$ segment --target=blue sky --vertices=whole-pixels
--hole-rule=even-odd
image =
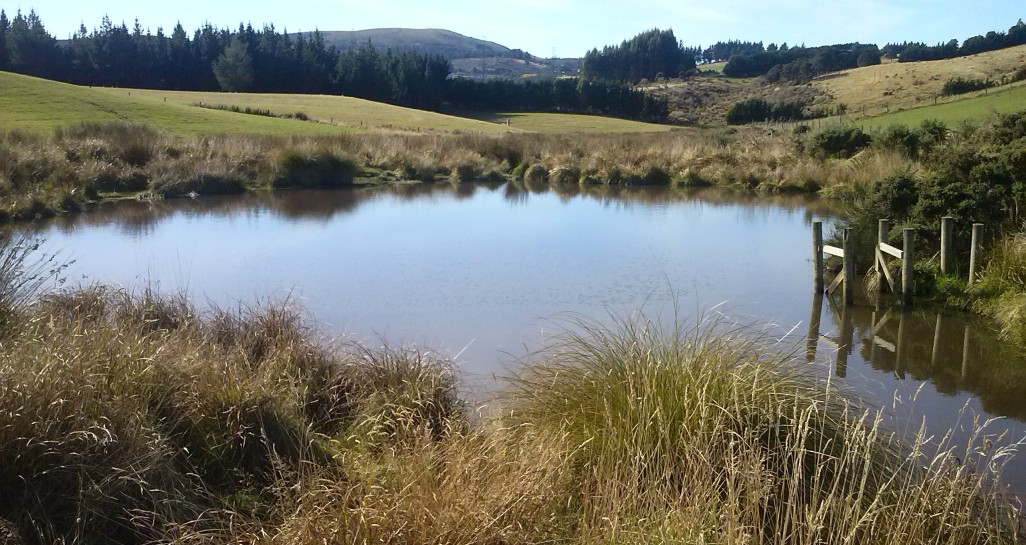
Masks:
[[[0,1],[0,5],[11,17],[15,11],[35,9],[52,35],[66,39],[83,23],[92,30],[106,13],[117,23],[132,25],[136,18],[154,33],[159,26],[169,31],[179,20],[190,32],[206,21],[218,27],[234,28],[242,21],[261,27],[267,22],[290,31],[347,30],[388,27],[442,28],[526,50],[539,56],[581,57],[589,48],[616,43],[651,28],[672,28],[679,39],[690,45],[706,45],[721,40],[735,39],[794,44],[819,45],[857,41],[882,45],[891,41],[923,41],[931,44],[955,38],[960,40],[992,30],[1005,30],[1021,18],[1026,18],[1026,3],[1022,0],[861,0],[840,3],[818,0],[634,0],[629,2],[602,0],[506,0],[499,2],[484,0],[372,0],[350,1],[310,0],[281,0],[217,1],[181,0],[152,2],[145,0],[27,0],[20,2]]]

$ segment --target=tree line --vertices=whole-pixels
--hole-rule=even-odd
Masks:
[[[632,118],[661,119],[665,104],[628,86],[577,81],[522,84],[509,80],[501,83],[473,82],[450,78],[451,66],[445,57],[408,52],[378,51],[369,43],[355,50],[341,51],[326,44],[319,32],[293,37],[268,25],[259,30],[245,24],[232,31],[206,24],[190,34],[178,23],[168,36],[160,27],[154,35],[137,21],[131,29],[123,23],[117,25],[105,16],[99,28],[88,31],[84,25],[64,43],[51,36],[34,10],[25,15],[19,11],[12,20],[0,8],[0,69],[82,85],[201,91],[239,91],[346,95],[404,106],[427,109],[441,109],[447,105],[458,107],[487,106],[498,110],[595,112]]]
[[[932,46],[919,42],[906,42],[885,45],[882,51],[886,57],[903,62],[932,61],[962,57],[1026,44],[1026,24],[1020,20],[1005,32],[990,31],[986,34],[966,38],[960,46],[955,39]]]
[[[482,80],[459,78],[450,81],[450,104],[458,108],[498,111],[544,111],[590,113],[613,116],[655,120],[663,120],[669,113],[667,102],[652,95],[619,83],[585,78],[563,78],[520,82],[501,78]]]
[[[606,46],[601,50],[593,49],[586,54],[582,61],[581,70],[582,77],[586,79],[625,82],[636,84],[643,79],[652,79],[658,77],[667,77],[672,78],[695,69],[697,49],[685,47],[674,35],[672,30],[653,29],[642,33],[616,46]]]
[[[880,64],[881,51],[876,45],[870,44],[851,43],[816,47],[793,47],[787,48],[769,47],[764,50],[732,55],[724,67],[723,74],[732,77],[751,77],[766,76],[771,81],[807,81],[818,75],[858,67]],[[751,51],[756,48],[750,47],[746,50]]]

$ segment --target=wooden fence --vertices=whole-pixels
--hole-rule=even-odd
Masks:
[[[825,292],[831,296],[840,286],[846,306],[854,304],[854,291],[856,287],[855,253],[851,229],[842,229],[842,248],[824,244],[822,221],[813,221],[813,245],[814,291],[817,295]],[[902,305],[911,306],[914,287],[914,228],[904,228],[902,234],[902,249],[889,244],[890,221],[882,218],[878,223],[878,235],[874,250],[873,269],[878,275],[877,290],[878,297],[886,284],[892,293],[899,295]],[[941,221],[941,241],[940,266],[942,274],[953,273],[952,264],[953,217],[944,217]],[[976,279],[983,225],[975,222],[972,227],[972,236],[969,269],[968,287],[972,287]],[[841,258],[843,267],[829,286],[825,287],[825,261],[829,257]],[[896,279],[889,269],[887,256],[901,260],[900,277]]]

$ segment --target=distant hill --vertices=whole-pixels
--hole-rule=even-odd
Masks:
[[[696,75],[688,78],[656,81],[641,85],[644,89],[668,101],[671,121],[686,125],[715,126],[725,123],[726,113],[733,104],[748,98],[762,98],[772,103],[796,100],[828,113],[835,112],[841,104],[847,113],[845,119],[875,127],[882,126],[873,117],[889,114],[884,121],[916,124],[929,117],[950,121],[980,117],[992,110],[1006,112],[1022,108],[1021,98],[1026,95],[1024,83],[1015,83],[1012,91],[1006,86],[957,97],[940,97],[945,81],[955,78],[987,80],[995,83],[1012,82],[1026,64],[1026,45],[951,59],[903,63],[893,62],[825,74],[806,84],[769,83],[762,78],[732,78],[723,76],[718,70],[723,65],[701,65]],[[967,100],[974,95],[997,95],[985,100]]]
[[[845,103],[850,114],[878,115],[888,112],[931,104],[938,98],[946,81],[957,78],[988,80],[997,83],[1014,79],[1014,74],[1026,65],[1026,45],[944,60],[897,63],[893,62],[880,65],[848,70],[828,75],[813,81],[812,85],[821,89],[830,95],[835,103]],[[952,100],[940,98],[941,101]]]
[[[580,59],[571,58],[565,59],[541,59],[532,57],[528,59],[505,57],[489,57],[487,58],[472,58],[456,59],[451,61],[454,76],[479,79],[498,78],[549,78],[577,75],[580,67]]]
[[[411,51],[422,54],[441,55],[450,60],[473,58],[501,57],[512,58],[527,56],[524,52],[512,49],[496,43],[469,37],[448,30],[438,29],[383,28],[353,31],[320,31],[326,44],[333,45],[340,50],[356,49],[369,42],[378,50]]]

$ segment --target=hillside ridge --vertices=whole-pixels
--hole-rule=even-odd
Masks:
[[[341,50],[352,50],[369,43],[379,50],[410,51],[422,54],[441,55],[450,60],[470,58],[505,57],[516,57],[524,53],[497,43],[467,36],[449,30],[432,28],[423,29],[403,28],[378,28],[372,29],[345,31],[319,31],[327,45],[332,45]]]

